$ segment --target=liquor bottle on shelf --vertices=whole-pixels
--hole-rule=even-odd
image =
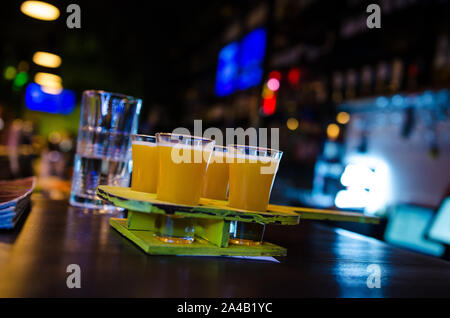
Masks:
[[[450,83],[450,59],[449,40],[446,35],[440,35],[437,40],[436,49],[436,53],[433,62],[432,78],[433,84],[441,86],[448,86]]]
[[[362,97],[366,97],[371,95],[372,93],[373,75],[373,71],[371,66],[369,65],[365,65],[361,70],[361,82],[360,91],[359,95]]]
[[[332,99],[333,103],[338,104],[342,102],[343,100],[343,95],[342,91],[343,83],[343,76],[341,72],[335,72],[333,73],[332,84]]]
[[[402,60],[398,59],[395,59],[392,64],[392,70],[390,82],[390,88],[389,86],[391,93],[399,92],[398,91],[402,88],[403,72],[403,64]]]
[[[418,78],[419,68],[417,63],[415,62],[412,63],[408,65],[407,74],[406,87],[408,91],[416,91],[418,87]]]
[[[388,79],[389,75],[389,68],[387,63],[385,62],[380,62],[377,66],[376,78],[375,87],[375,92],[377,95],[381,95],[389,93]]]
[[[356,89],[357,75],[355,71],[356,70],[351,69],[347,71],[346,76],[346,81],[345,98],[348,99],[354,99],[356,96]]]

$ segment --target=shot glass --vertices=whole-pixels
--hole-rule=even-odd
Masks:
[[[233,159],[229,164],[229,193],[228,198],[230,207],[253,211],[266,211],[268,205],[273,184],[283,152],[274,149],[237,145],[232,145],[233,153]],[[230,232],[230,243],[237,244],[252,245],[261,244],[265,227],[263,224],[247,223],[235,221],[231,223]]]
[[[155,136],[141,135],[136,134],[132,136],[132,153],[133,165],[131,186],[132,190],[150,193],[156,193],[158,177],[159,160],[158,157],[158,150]]]
[[[206,172],[214,147],[215,142],[212,140],[194,136],[165,133],[156,134],[158,148],[159,162],[159,170],[157,190],[157,199],[160,200],[182,205],[198,205],[203,188]],[[158,238],[164,242],[185,243],[192,243],[194,235],[193,227],[185,224],[191,221],[184,218],[166,216],[162,216],[166,220],[161,220]],[[177,231],[184,228],[186,231]]]
[[[227,159],[228,148],[226,147],[216,145],[212,154],[211,159],[206,172],[205,183],[203,189],[202,197],[207,198],[219,200],[227,200],[228,189],[229,179],[229,163]]]

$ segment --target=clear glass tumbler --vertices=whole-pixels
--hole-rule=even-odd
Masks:
[[[159,171],[157,191],[157,199],[177,204],[194,205],[198,205],[203,188],[206,172],[215,144],[214,140],[193,136],[165,133],[156,133],[159,156]]]
[[[274,181],[282,155],[281,151],[272,149],[255,147],[240,145],[233,145],[229,147],[234,150],[234,156],[233,160],[229,165],[229,206],[235,208],[253,211],[266,211],[268,206],[271,192]],[[230,227],[230,243],[244,245],[257,245],[262,243],[265,228],[265,224],[250,223],[233,221]]]
[[[109,210],[116,210],[113,206],[107,205],[96,196],[95,192],[98,185],[112,185],[125,187],[129,186],[132,167],[131,154],[131,135],[137,132],[139,115],[142,105],[142,100],[134,97],[102,91],[90,90],[83,92],[81,105],[80,122],[77,143],[77,149],[74,162],[74,169],[70,200],[71,205],[89,208],[97,208]]]
[[[131,186],[131,190],[149,193],[156,193],[159,166],[158,149],[155,136],[141,135],[132,135],[132,150],[133,166]]]
[[[215,145],[214,150],[206,172],[204,188],[203,189],[202,197],[207,198],[218,200],[227,200],[229,177],[229,163],[227,159],[228,148],[226,147]]]
[[[177,204],[190,205],[198,205],[203,188],[206,171],[214,148],[215,142],[212,140],[199,137],[165,133],[156,133],[158,147],[159,161],[159,170],[157,190],[157,199]],[[156,238],[166,243],[189,244],[194,241],[194,225],[191,218],[185,218],[173,215],[169,215],[160,217],[157,222],[157,234]]]

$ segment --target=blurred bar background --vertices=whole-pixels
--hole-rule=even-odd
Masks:
[[[23,1],[8,1],[2,4],[0,15],[1,48],[0,53],[0,180],[35,175],[39,177],[40,195],[56,199],[68,199],[79,118],[80,97],[84,89],[100,89],[141,97],[144,101],[138,132],[149,135],[185,126],[192,131],[195,119],[202,119],[203,131],[209,127],[230,128],[280,128],[280,148],[284,153],[272,195],[272,203],[349,210],[384,217],[380,225],[333,223],[338,226],[381,239],[405,248],[447,259],[446,249],[450,241],[431,239],[427,233],[438,215],[444,238],[450,236],[450,206],[443,204],[450,193],[450,104],[449,2],[444,0],[340,1],[307,0],[219,1],[154,2],[130,1],[113,4],[105,1],[76,1],[81,11],[81,28],[68,28],[67,21],[70,15],[65,1],[46,1],[60,10],[56,20],[44,21],[24,14]],[[368,29],[366,7],[375,2],[381,7],[381,28]]]

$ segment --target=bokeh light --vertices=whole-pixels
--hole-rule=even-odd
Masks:
[[[60,13],[58,8],[48,3],[40,1],[26,1],[22,3],[20,8],[21,12],[33,18],[46,21],[50,21],[55,20],[59,17]]]
[[[4,75],[5,79],[9,80],[13,80],[15,78],[16,74],[16,68],[13,66],[9,66],[5,68]]]
[[[350,117],[349,113],[345,112],[340,112],[337,114],[336,121],[340,124],[346,124],[350,121]]]
[[[333,123],[331,124],[329,124],[327,128],[327,134],[328,138],[333,139],[331,140],[337,139],[338,135],[339,137],[340,130],[339,126]]]
[[[293,85],[298,83],[300,80],[301,72],[299,68],[292,68],[288,73],[287,77],[289,82],[289,83]]]
[[[275,78],[270,78],[267,83],[267,87],[272,91],[277,91],[279,89],[280,85],[279,80]]]
[[[274,70],[275,71],[271,71],[269,74],[269,78],[274,78],[278,80],[281,80],[281,73],[278,71]]]
[[[57,89],[62,88],[62,80],[60,76],[54,74],[48,73],[39,72],[34,76],[34,81],[44,87],[47,87]]]
[[[56,68],[60,66],[61,64],[61,59],[58,55],[46,52],[39,51],[34,54],[32,59],[35,64],[46,67],[51,68]]]
[[[297,129],[299,125],[299,121],[295,118],[292,117],[287,120],[286,125],[288,129],[293,131]]]
[[[15,77],[14,79],[13,86],[17,88],[20,88],[25,85],[28,81],[28,76],[27,72],[19,72]]]

